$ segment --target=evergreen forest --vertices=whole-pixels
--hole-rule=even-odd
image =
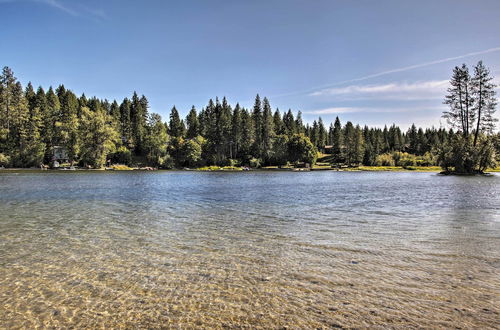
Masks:
[[[301,111],[273,109],[268,99],[257,95],[252,108],[245,108],[237,104],[231,106],[225,97],[212,99],[201,109],[191,108],[184,119],[174,105],[167,119],[150,112],[147,97],[136,93],[118,102],[83,95],[78,96],[63,85],[46,89],[39,87],[35,89],[30,82],[24,88],[9,67],[4,67],[0,78],[0,167],[38,167],[52,164],[54,160],[54,148],[64,148],[68,164],[89,168],[99,168],[112,164],[125,164],[131,166],[149,166],[157,168],[195,168],[208,165],[261,167],[266,166],[296,166],[313,165],[319,156],[325,159],[334,167],[379,166],[442,166],[446,171],[481,172],[495,165],[496,155],[500,155],[499,145],[500,136],[494,129],[496,120],[493,116],[496,104],[495,91],[488,71],[480,61],[471,75],[465,65],[455,68],[444,103],[450,107],[443,115],[449,122],[449,127],[417,127],[413,125],[406,131],[395,125],[383,127],[362,127],[349,121],[342,123],[338,117],[331,123],[324,123],[321,117],[311,123],[304,123]]]

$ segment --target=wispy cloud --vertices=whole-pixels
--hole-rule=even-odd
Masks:
[[[74,10],[62,4],[62,3],[55,0],[32,0],[32,1],[44,4],[54,8],[60,10],[73,16],[78,16],[79,14]]]
[[[439,106],[417,107],[404,107],[399,108],[383,107],[332,107],[313,110],[305,111],[303,112],[307,114],[324,115],[336,114],[355,113],[393,113],[410,112],[433,111],[443,111],[445,108],[445,106]]]
[[[424,81],[408,83],[409,82],[395,82],[383,84],[361,85],[352,85],[344,87],[339,87],[329,88],[317,91],[310,94],[312,96],[335,96],[336,98],[349,99],[386,99],[409,100],[434,99],[443,97],[444,94],[448,85],[448,80],[435,80],[431,81]]]
[[[95,18],[103,19],[107,18],[106,14],[101,8],[97,8],[89,7],[80,3],[72,5],[68,5],[68,1],[56,0],[0,0],[0,4],[3,3],[28,2],[42,4],[63,12],[72,16],[85,16],[89,15]]]
[[[449,57],[441,59],[408,66],[392,69],[369,75],[340,82],[337,84],[342,84],[354,82],[362,81],[377,77],[388,75],[394,73],[404,72],[437,64],[449,62],[474,56],[486,54],[500,51],[500,46],[480,51],[467,53],[459,56]]]
[[[470,57],[492,53],[500,51],[500,47],[491,48],[479,51],[466,53],[466,54],[450,57],[440,59],[402,67],[392,69],[347,80],[337,82],[320,86],[313,87],[306,90],[298,91],[276,95],[270,96],[274,98],[297,95],[306,94],[312,95],[316,91],[325,89],[337,86],[341,86],[350,83],[363,81],[378,77],[384,76],[396,73],[404,72],[416,69],[430,66],[434,65],[453,61]]]
[[[320,115],[334,114],[349,113],[361,112],[365,112],[370,108],[354,107],[328,107],[330,108],[326,108],[314,110],[304,111],[304,113]]]

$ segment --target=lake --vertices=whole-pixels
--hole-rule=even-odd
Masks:
[[[4,172],[0,173],[0,323],[2,327],[153,328],[174,326],[193,327],[331,328],[336,327],[434,327],[495,328],[499,323],[500,270],[500,177],[452,177],[430,173],[358,172],[261,172],[229,173],[176,171],[154,172]]]

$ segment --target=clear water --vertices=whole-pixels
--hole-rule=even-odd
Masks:
[[[89,328],[102,327],[151,328],[175,326],[186,327],[278,327],[313,328],[352,327],[440,327],[493,328],[499,325],[500,269],[500,177],[446,177],[428,173],[271,172],[222,173],[171,172],[78,172],[20,173],[2,172],[0,176],[0,323],[4,328],[66,327]]]

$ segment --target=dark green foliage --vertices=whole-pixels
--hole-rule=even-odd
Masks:
[[[130,104],[130,118],[131,136],[134,142],[135,151],[139,154],[143,154],[145,151],[145,143],[146,133],[147,127],[146,127],[148,115],[148,104],[147,100],[143,95],[140,99],[135,91]]]
[[[356,166],[362,163],[364,154],[364,143],[362,131],[359,126],[354,127],[351,122],[347,122],[344,132],[345,152],[345,161],[346,165],[351,166]]]
[[[248,110],[243,109],[241,113],[241,140],[238,152],[239,157],[245,160],[251,159],[252,146],[254,145],[255,133],[253,121],[251,116]]]
[[[179,162],[181,166],[194,167],[202,165],[202,150],[205,143],[205,139],[201,136],[197,136],[193,138],[183,141],[180,147],[180,157]]]
[[[262,135],[261,141],[262,139],[261,148],[262,148],[260,153],[263,160],[267,163],[270,161],[271,157],[273,139],[274,139],[273,119],[271,107],[267,98],[264,98],[263,103],[262,126],[262,132],[261,137]]]
[[[297,132],[294,117],[292,112],[290,108],[287,113],[283,115],[283,123],[285,132],[289,137]]]
[[[254,140],[253,151],[257,158],[261,158],[263,152],[263,148],[262,125],[263,127],[262,120],[263,122],[262,115],[262,106],[259,94],[257,94],[254,105],[252,114],[252,118],[254,126],[254,130],[255,134]]]
[[[131,165],[132,161],[132,153],[127,147],[123,146],[121,146],[115,152],[110,155],[110,159],[111,159],[113,163],[123,164],[127,165]]]
[[[344,149],[343,147],[344,143],[344,139],[342,131],[342,129],[340,121],[338,117],[336,117],[334,125],[330,135],[331,137],[331,147],[332,145],[331,152],[334,157],[334,162],[339,163],[343,162],[344,158]]]
[[[121,104],[119,108],[120,114],[120,123],[119,127],[120,127],[121,138],[123,142],[127,147],[131,149],[135,149],[134,139],[132,132],[132,127],[130,113],[131,103],[129,99],[125,98]]]
[[[497,104],[495,86],[492,81],[489,71],[480,60],[474,68],[474,76],[470,77],[468,69],[465,64],[454,68],[448,91],[444,102],[450,109],[442,114],[455,129],[459,132],[447,141],[441,141],[440,136],[429,136],[425,142],[435,143],[439,141],[444,142],[438,149],[438,160],[441,166],[446,172],[467,173],[481,173],[488,167],[494,166],[495,160],[495,139],[492,135],[497,119],[493,117]]]
[[[279,109],[276,109],[276,110],[273,116],[273,121],[274,135],[276,136],[284,134],[286,134],[285,126],[284,126],[283,122]]]
[[[271,162],[272,164],[280,166],[285,165],[290,161],[289,152],[289,139],[288,135],[283,134],[276,137],[273,143],[272,155]]]
[[[318,124],[318,134],[317,132],[318,139],[316,145],[317,149],[323,152],[327,141],[327,133],[321,117],[319,117]]]
[[[308,137],[303,134],[294,134],[291,138],[288,144],[288,158],[290,162],[303,162],[312,165],[316,162],[317,156],[317,150],[313,144]]]
[[[186,134],[187,138],[193,138],[199,135],[200,133],[200,127],[197,114],[196,109],[193,105],[186,119],[187,127],[187,132]]]
[[[134,92],[131,99],[125,98],[121,103],[78,96],[61,84],[55,91],[50,87],[46,92],[40,87],[35,90],[30,82],[24,90],[9,68],[4,68],[0,77],[0,166],[36,166],[52,163],[54,147],[66,150],[70,162],[97,167],[103,166],[108,162],[138,165],[149,165],[164,168],[210,165],[246,165],[254,167],[303,163],[314,164],[319,152],[332,154],[326,158],[332,165],[355,166],[362,165],[403,166],[435,165],[438,161],[448,171],[480,172],[494,164],[495,157],[500,155],[500,136],[491,136],[495,121],[493,116],[496,105],[494,88],[488,70],[480,63],[474,68],[474,76],[470,77],[466,67],[455,68],[450,88],[445,101],[451,108],[444,115],[457,131],[431,128],[423,129],[413,125],[404,133],[396,124],[382,129],[356,126],[349,122],[343,127],[338,117],[326,128],[321,118],[304,124],[300,110],[296,115],[290,109],[282,115],[278,109],[273,113],[269,100],[257,95],[252,109],[246,109],[237,104],[233,109],[226,98],[212,100],[198,113],[193,105],[184,121],[175,106],[171,110],[167,125],[158,114],[148,114],[148,100]]]
[[[108,155],[114,152],[119,138],[118,133],[111,124],[111,117],[102,110],[95,112],[84,106],[81,110],[82,116],[80,120],[81,124],[79,127],[79,136],[81,140],[81,163],[86,166],[91,166],[97,168],[99,168],[105,165]]]
[[[413,123],[412,125],[408,131],[407,133],[408,145],[408,151],[413,154],[417,154],[418,150],[418,138],[416,126]]]
[[[178,112],[175,106],[171,109],[170,116],[169,126],[169,130],[168,132],[170,136],[175,137],[181,137],[183,134],[183,126]]]
[[[147,133],[145,137],[145,141],[144,146],[147,158],[150,164],[157,166],[160,166],[162,163],[162,159],[166,156],[169,138],[166,127],[162,120],[161,116],[157,114],[151,114],[148,121],[147,128]]]
[[[440,148],[438,154],[438,163],[446,172],[455,173],[464,173],[468,174],[477,173],[483,173],[487,168],[496,167],[494,138],[482,135],[479,135],[478,140],[471,136],[465,137],[461,134],[457,134]]]
[[[243,136],[242,117],[242,111],[239,104],[236,104],[235,109],[233,110],[231,126],[231,144],[230,155],[231,159],[238,157],[239,153],[241,149]]]

